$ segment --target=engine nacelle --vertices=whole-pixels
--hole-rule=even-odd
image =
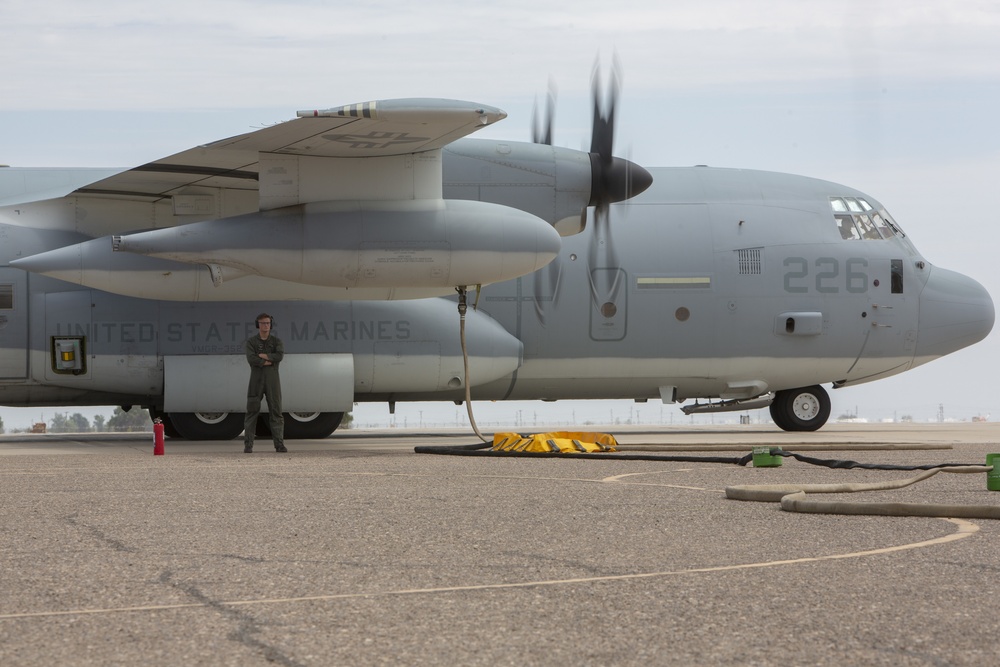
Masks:
[[[624,201],[645,191],[652,182],[652,176],[641,166],[620,158],[613,158],[607,166],[601,166],[596,154],[550,145],[477,139],[462,139],[448,145],[443,152],[443,191],[446,198],[477,200],[514,207],[531,213],[550,222],[563,237],[583,231],[585,209],[598,203],[596,198],[599,194],[608,203]],[[604,189],[594,189],[597,182],[604,182]]]

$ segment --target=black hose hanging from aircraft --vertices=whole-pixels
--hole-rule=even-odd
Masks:
[[[456,289],[458,293],[458,310],[460,317],[460,343],[462,351],[464,370],[465,402],[470,423],[476,435],[485,443],[490,443],[480,431],[477,425],[473,414],[471,396],[471,385],[469,367],[469,357],[466,342],[467,286],[461,286]],[[477,304],[479,291],[482,286],[477,286]]]

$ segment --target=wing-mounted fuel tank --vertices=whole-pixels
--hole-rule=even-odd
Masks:
[[[442,288],[499,282],[530,273],[552,261],[561,246],[556,233],[543,221],[518,209],[481,202],[434,200],[378,202],[327,202],[301,205],[247,215],[113,237],[113,249],[212,267],[217,281],[248,274],[305,284],[333,287],[389,287],[399,285]]]
[[[159,299],[209,301],[272,298],[410,298],[448,294],[454,286],[495,283],[530,273],[550,262],[560,250],[560,237],[547,222],[521,210],[484,202],[435,200],[319,202],[88,241],[19,260],[19,268],[119,294]],[[298,290],[297,285],[339,289]],[[231,280],[236,287],[222,289]]]

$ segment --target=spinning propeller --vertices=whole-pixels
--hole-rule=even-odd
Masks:
[[[593,208],[593,227],[591,231],[588,250],[588,274],[593,302],[596,308],[608,319],[614,315],[616,298],[620,289],[620,278],[623,274],[614,247],[610,224],[610,205],[634,197],[647,189],[653,180],[648,171],[631,161],[613,156],[616,105],[620,91],[621,65],[615,56],[606,94],[602,95],[600,66],[596,62],[592,74],[593,115],[590,154],[592,169],[591,196],[586,209],[582,212],[581,227],[586,227],[589,207]],[[532,129],[532,142],[552,145],[555,98],[554,84],[550,81],[544,122],[539,122],[537,102],[533,110]],[[543,282],[555,301],[561,272],[557,259],[544,270],[544,277],[537,273],[535,284],[535,304],[538,315],[544,322],[544,314],[540,304]]]

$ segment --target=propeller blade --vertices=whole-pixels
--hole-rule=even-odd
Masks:
[[[562,271],[561,258],[557,257],[545,267],[534,274],[534,304],[537,317],[542,325],[546,325],[546,309],[550,307],[554,308],[557,304],[560,288]]]
[[[556,93],[554,82],[550,78],[546,104],[546,110],[544,122],[544,126],[539,124],[538,113],[538,108],[537,95],[533,106],[532,123],[532,142],[547,145],[553,145],[553,133]]]
[[[614,245],[610,220],[610,205],[625,200],[642,192],[652,183],[652,176],[640,166],[613,155],[616,112],[621,86],[621,65],[616,53],[613,59],[607,90],[602,92],[602,79],[599,63],[595,63],[592,76],[593,117],[590,156],[592,168],[591,196],[588,206],[594,207],[593,220],[588,251],[588,277],[594,306],[606,319],[615,316],[623,273]]]
[[[651,174],[639,165],[613,155],[615,126],[618,100],[621,90],[622,69],[616,53],[613,57],[607,88],[603,86],[599,59],[595,61],[591,79],[593,116],[590,155],[592,180],[590,199],[581,214],[581,228],[587,228],[589,211],[593,208],[588,250],[587,272],[590,289],[595,308],[606,318],[613,318],[616,312],[624,274],[614,246],[610,220],[610,205],[640,194],[650,186],[653,180]],[[534,289],[536,314],[541,322],[545,322],[546,309],[542,302],[550,300],[544,292],[551,293],[551,305],[555,304],[561,280],[562,268],[557,257],[546,269],[535,274]],[[536,97],[532,118],[532,142],[552,145],[552,130],[554,119],[555,87],[550,78],[545,118],[541,120]]]
[[[602,309],[605,303],[616,304],[621,287],[621,277],[623,273],[614,245],[610,225],[610,207],[595,208],[588,253],[588,274],[594,306],[606,316]]]
[[[592,74],[593,117],[591,147],[589,152],[599,155],[602,163],[609,163],[613,156],[614,121],[618,95],[620,90],[620,65],[616,55],[614,59],[607,94],[602,97],[600,64],[596,62]]]
[[[587,205],[605,209],[609,204],[628,199],[644,191],[652,182],[652,176],[642,167],[628,160],[615,157],[613,151],[617,102],[621,87],[621,66],[616,54],[613,60],[607,92],[602,97],[600,65],[596,62],[592,74],[593,113],[592,135],[590,153],[592,165],[592,178],[591,197]]]

